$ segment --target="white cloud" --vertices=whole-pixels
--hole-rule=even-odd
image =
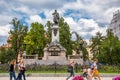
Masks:
[[[10,31],[10,27],[11,25],[9,23],[8,25],[0,26],[0,36],[8,36],[9,35],[8,32]]]
[[[0,25],[5,25],[9,23],[10,23],[10,22],[12,19],[12,17],[7,15],[0,15]]]
[[[105,31],[106,31],[106,27],[102,27],[98,26],[98,24],[95,20],[91,19],[80,19],[78,24],[80,24],[80,26],[81,26],[83,30],[80,30],[83,32],[84,34],[84,32],[93,36],[97,35],[96,34],[97,31],[98,33],[98,31],[102,33]]]
[[[120,4],[119,6],[120,0],[106,0],[102,1],[96,0],[93,1],[89,0],[83,0],[85,1],[81,0],[77,0],[76,2],[70,2],[67,4],[63,6],[65,7],[63,7],[65,10],[70,9],[79,11],[81,12],[77,14],[75,14],[73,15],[71,12],[70,16],[72,14],[72,15],[77,17],[77,16],[82,17],[84,16],[81,11],[83,11],[87,13],[88,15],[99,23],[109,23],[111,19],[112,13],[116,11],[118,8],[120,11]]]
[[[13,19],[11,18],[18,17],[16,18],[21,19],[24,17],[28,17],[24,20],[30,24],[33,22],[38,22],[44,24],[48,21],[48,20],[53,21],[52,13],[54,12],[54,9],[57,9],[59,13],[65,20],[70,26],[71,33],[73,31],[77,31],[80,35],[81,36],[85,37],[89,35],[93,35],[94,36],[97,31],[101,31],[104,35],[106,32],[106,24],[109,24],[110,20],[111,22],[113,12],[115,12],[118,8],[120,11],[120,0],[107,0],[101,1],[97,0],[91,1],[93,0],[77,0],[73,2],[68,2],[64,0],[16,0],[12,1],[6,0],[0,0],[0,5],[3,5],[1,6],[0,7],[0,26],[0,36],[1,34],[8,35],[4,33],[8,33],[6,29],[2,27],[5,25],[7,26],[7,24]],[[74,11],[78,11],[76,13],[72,12],[68,15],[66,14],[68,16],[64,16],[64,12],[65,14],[67,10],[69,10],[69,9]],[[42,19],[39,15],[42,11],[45,15],[46,19]],[[88,19],[85,19],[86,16],[88,16]],[[101,28],[100,24],[104,24],[103,25]],[[78,18],[76,21],[75,18]]]
[[[37,15],[32,15],[34,16],[30,16],[29,19],[26,20],[26,22],[28,22],[30,24],[34,22],[38,22],[41,23],[42,21],[41,17]]]
[[[28,15],[35,14],[37,13],[37,10],[31,9],[26,6],[23,6],[13,9],[19,12],[24,13]]]
[[[82,38],[86,39],[87,43],[89,41],[88,37],[89,38],[96,35],[96,31],[97,33],[98,31],[102,33],[104,36],[106,34],[106,30],[107,28],[106,27],[102,27],[98,26],[98,24],[95,20],[91,19],[82,19],[84,18],[80,19],[78,20],[80,21],[76,22],[70,17],[66,17],[68,18],[65,18],[65,20],[70,26],[71,31],[74,31],[78,33]]]
[[[84,7],[82,6],[84,6],[80,0],[75,1],[77,2],[70,2],[63,6],[64,9],[71,9],[78,10],[82,8]]]
[[[73,31],[75,31],[81,29],[77,23],[77,22],[74,21],[72,17],[65,17],[64,20],[65,18],[65,22],[67,22],[70,26],[71,33]]]

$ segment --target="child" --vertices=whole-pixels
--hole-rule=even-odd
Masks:
[[[92,69],[89,67],[87,70],[87,78],[88,80],[92,80]]]
[[[85,65],[83,68],[83,77],[87,77],[87,67]]]

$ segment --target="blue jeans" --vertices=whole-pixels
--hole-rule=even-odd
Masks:
[[[18,76],[16,80],[22,80],[22,74],[21,70],[18,74]]]
[[[22,71],[23,79],[26,80],[25,73],[25,71]]]
[[[14,77],[14,80],[16,80],[16,77],[15,72],[11,72],[11,70],[9,74],[10,74],[10,80],[12,80],[12,77]]]

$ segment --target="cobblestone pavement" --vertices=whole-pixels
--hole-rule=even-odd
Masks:
[[[66,77],[27,77],[26,80],[66,80]],[[101,77],[101,80],[112,80],[112,77]],[[9,77],[0,77],[0,80],[9,80]],[[71,79],[73,78],[69,79],[69,80],[73,80]],[[14,80],[14,79],[13,78],[13,80]]]

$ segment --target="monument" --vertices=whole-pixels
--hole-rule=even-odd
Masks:
[[[59,39],[59,25],[58,27],[59,21],[59,14],[56,9],[55,12],[51,15],[53,15],[53,19],[52,30],[52,38],[51,43],[47,46],[49,47],[45,47],[44,50],[44,55],[42,60],[51,61],[59,62],[64,60],[65,62],[66,60],[66,49],[60,44]]]
[[[33,63],[44,65],[54,65],[52,64],[57,65],[55,64],[65,65],[69,64],[69,61],[73,60],[79,64],[83,65],[81,64],[83,64],[83,60],[82,55],[77,54],[75,55],[68,55],[68,57],[66,60],[66,50],[60,43],[59,32],[60,34],[59,29],[59,25],[58,27],[59,23],[59,17],[60,19],[59,14],[56,9],[55,12],[51,15],[53,15],[53,22],[51,27],[52,31],[51,34],[52,32],[52,36],[50,44],[47,45],[44,49],[44,56],[42,58],[41,57],[39,61],[38,56],[39,55],[27,55],[25,59],[25,63],[28,64],[35,64]],[[27,57],[35,57],[31,59],[32,58],[27,59]],[[74,52],[75,54],[75,51]]]

